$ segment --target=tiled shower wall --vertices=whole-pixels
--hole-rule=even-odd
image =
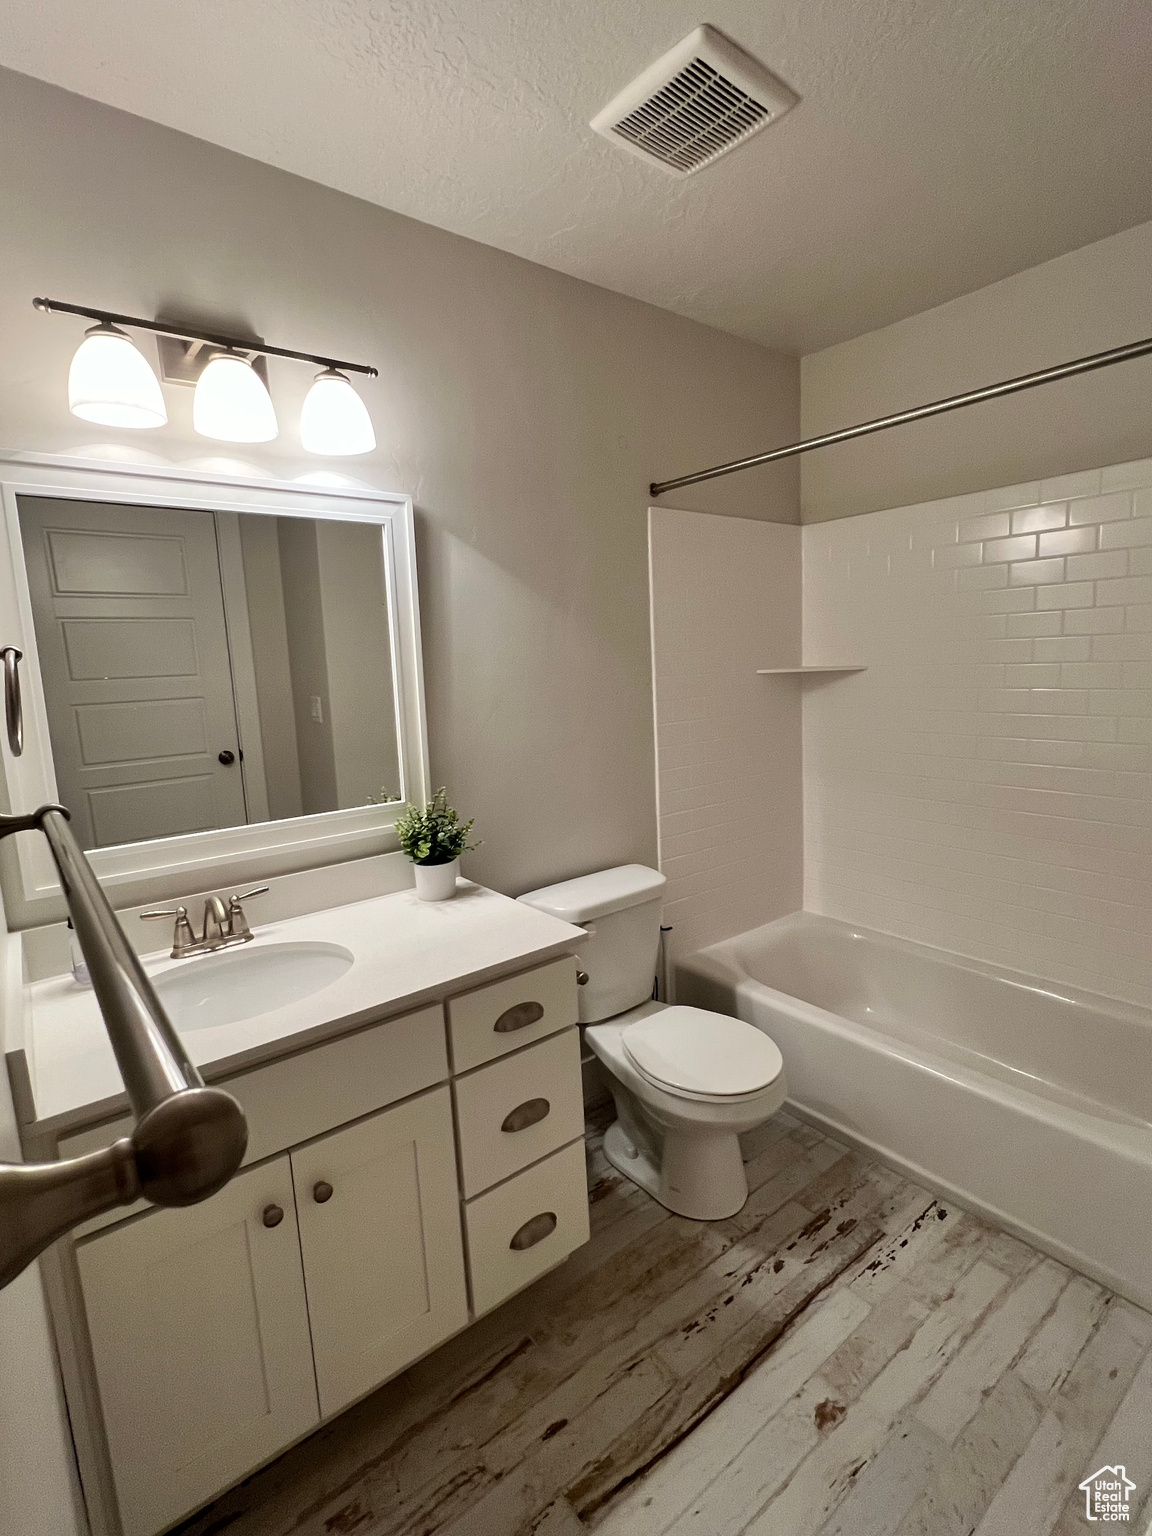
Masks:
[[[1152,1005],[1152,460],[1080,475],[808,526],[803,531],[805,660],[866,664],[863,674],[807,684],[804,708],[805,904],[809,909],[1146,1005]]]

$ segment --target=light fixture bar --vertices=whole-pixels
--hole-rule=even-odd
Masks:
[[[157,334],[206,343],[231,350],[279,357],[317,364],[327,368],[377,377],[379,372],[375,367],[349,362],[325,356],[272,346],[251,338],[235,337],[194,329],[189,329],[98,309],[38,297],[33,300],[34,309],[46,314],[62,313],[90,319],[98,322],[147,330]]]
[[[649,493],[654,498],[671,491],[892,428],[1152,354],[1152,336],[1140,340],[936,401],[800,441],[691,474],[650,484]]]

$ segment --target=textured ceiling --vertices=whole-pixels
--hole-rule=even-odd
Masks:
[[[717,0],[706,9],[686,0],[206,0],[5,0],[0,23],[0,63],[486,243],[771,345],[805,353],[890,322],[1152,217],[1152,4],[1136,0]],[[678,181],[618,151],[588,130],[587,121],[621,86],[702,20],[718,26],[784,78],[803,98],[795,111],[698,176]]]

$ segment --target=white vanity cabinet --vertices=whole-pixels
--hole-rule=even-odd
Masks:
[[[314,1045],[219,1082],[239,1097],[250,1121],[249,1163],[221,1193],[188,1210],[133,1209],[127,1218],[106,1217],[74,1236],[73,1357],[63,1361],[73,1411],[102,1419],[78,1443],[84,1484],[99,1479],[92,1536],[154,1536],[554,1266],[589,1237],[574,960],[565,956],[419,1010]],[[108,1143],[128,1127],[117,1120],[60,1140],[62,1155]]]
[[[454,1081],[473,1312],[483,1314],[554,1266],[590,1237],[583,1142],[583,1107],[574,961],[565,959],[448,1001],[449,1035],[456,1077]]]
[[[292,1151],[291,1158],[321,1415],[328,1418],[468,1323],[468,1309],[460,1231],[449,1090],[445,1086]]]
[[[106,1437],[124,1536],[149,1536],[313,1427],[319,1418],[289,1158],[281,1156],[260,1167],[243,1171],[213,1199],[192,1208],[164,1210],[127,1222],[77,1245],[76,1253]]]

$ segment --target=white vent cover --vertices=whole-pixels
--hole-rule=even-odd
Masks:
[[[630,152],[680,177],[689,175],[723,155],[789,110],[800,98],[765,67],[710,26],[701,25],[617,95],[589,124],[594,130]]]

